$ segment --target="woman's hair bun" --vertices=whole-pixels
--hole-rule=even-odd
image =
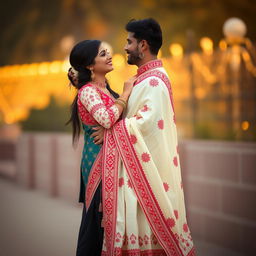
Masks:
[[[72,85],[77,88],[78,84],[78,71],[76,70],[72,67],[70,67],[68,71],[67,75]]]

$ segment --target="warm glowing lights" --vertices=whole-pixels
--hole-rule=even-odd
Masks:
[[[217,78],[215,74],[211,72],[208,65],[204,64],[199,54],[195,53],[194,52],[191,56],[191,57],[193,64],[194,67],[197,72],[200,73],[205,80],[206,81],[210,84],[212,84],[216,82]]]
[[[115,54],[112,59],[112,61],[114,68],[118,69],[124,67],[125,65],[125,59],[123,55],[119,54]]]
[[[239,46],[237,45],[233,45],[231,49],[232,53],[231,55],[230,64],[231,68],[235,71],[238,71],[240,67],[241,59],[241,55],[240,57],[241,51],[241,50]]]
[[[34,105],[35,108],[38,109],[44,109],[49,104],[50,100],[49,96],[47,95],[40,95],[40,97],[37,97],[37,99]]]
[[[255,77],[256,75],[256,66],[254,65],[248,52],[243,49],[242,50],[242,57],[245,62],[247,70],[251,72]]]
[[[0,78],[7,78],[23,76],[23,77],[30,76],[44,75],[51,74],[59,74],[65,72],[65,74],[70,66],[68,61],[54,61],[52,62],[45,62],[39,63],[27,64],[8,66],[0,67]]]
[[[38,75],[38,65],[39,64],[36,63],[28,65],[27,70],[27,71],[29,75],[34,76]]]
[[[1,117],[5,123],[10,124],[28,118],[30,108],[44,109],[49,104],[50,96],[60,97],[62,102],[71,102],[73,95],[70,91],[66,89],[68,84],[66,73],[70,65],[69,65],[68,61],[55,61],[51,62],[47,62],[17,65],[0,67],[0,105]]]
[[[34,108],[41,109],[46,107],[49,103],[50,97],[54,96],[61,103],[71,102],[74,96],[75,90],[69,91],[68,86],[69,82],[67,78],[67,72],[70,67],[69,60],[59,61],[47,62],[8,66],[0,67],[0,107],[1,117],[4,122],[10,124],[27,118],[29,114],[30,109]],[[193,65],[193,75],[195,82],[195,86],[194,95],[197,100],[202,100],[208,97],[209,93],[212,89],[216,82],[222,83],[222,79],[226,76],[226,65],[211,66],[212,57],[195,52],[190,55],[191,64]],[[175,43],[170,45],[169,49],[172,57],[163,58],[163,63],[175,87],[175,99],[179,102],[180,100],[189,99],[190,95],[191,77],[191,72],[182,60],[183,56],[183,47],[179,44]],[[124,81],[136,74],[137,68],[135,65],[127,65],[127,61],[123,54],[114,54],[112,59],[114,70],[107,75],[108,80],[112,88],[120,94],[122,91]],[[226,63],[237,71],[242,60],[245,62],[247,70],[256,77],[256,67],[250,54],[247,50],[247,48],[243,48],[238,45],[231,45],[227,50],[227,42],[223,39],[219,44],[220,49],[224,52],[220,53],[226,56]],[[205,54],[212,54],[213,50],[213,41],[209,38],[205,37],[199,42]],[[240,123],[240,129],[245,131],[249,129],[250,124],[247,120]],[[160,50],[158,57],[162,58],[162,53]],[[225,92],[225,85],[223,85],[222,91]]]
[[[47,75],[49,72],[49,63],[45,62],[44,62],[40,64],[39,63],[38,72],[40,75]]]
[[[61,72],[61,64],[63,64],[59,61],[55,61],[51,63],[50,62],[49,69],[50,73],[56,74]]]
[[[243,121],[241,125],[243,131],[244,130],[245,131],[249,129],[250,123],[247,121]]]
[[[227,48],[227,44],[225,40],[221,40],[219,43],[219,48],[223,51],[225,51]]]
[[[172,44],[171,44],[169,49],[172,56],[178,58],[182,58],[183,54],[183,49],[181,45],[176,43]]]
[[[200,41],[200,46],[205,54],[210,55],[213,53],[213,42],[210,38],[206,37],[203,37]]]

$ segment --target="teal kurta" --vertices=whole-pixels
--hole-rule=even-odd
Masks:
[[[89,175],[93,164],[101,148],[101,145],[97,145],[93,143],[93,138],[90,137],[91,135],[95,130],[91,129],[96,126],[91,126],[83,124],[84,136],[84,145],[82,154],[81,165],[81,174],[80,191],[79,202],[85,202],[85,193]]]

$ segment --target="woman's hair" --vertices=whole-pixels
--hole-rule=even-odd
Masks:
[[[91,77],[91,71],[87,67],[93,64],[98,53],[101,41],[97,40],[84,40],[75,45],[72,50],[70,54],[69,60],[72,67],[69,70],[67,75],[72,85],[78,90],[87,83],[92,80]],[[77,138],[78,139],[81,129],[81,125],[79,117],[77,99],[78,101],[78,91],[77,94],[73,101],[71,105],[71,114],[70,118],[66,124],[72,123],[73,133],[73,144]],[[116,98],[120,96],[113,91],[107,82],[107,88],[112,95]]]
[[[132,32],[134,33],[134,37],[136,38],[138,42],[142,40],[146,40],[149,46],[151,54],[157,55],[160,48],[161,48],[162,44],[162,31],[160,26],[157,21],[151,18],[146,19],[138,20],[133,19],[129,21],[125,28],[128,32]]]

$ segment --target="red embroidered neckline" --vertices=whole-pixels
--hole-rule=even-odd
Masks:
[[[154,60],[150,61],[146,63],[139,68],[138,67],[137,74],[138,76],[147,71],[151,69],[157,68],[158,67],[162,67],[163,65],[162,66],[162,61],[160,60]]]

